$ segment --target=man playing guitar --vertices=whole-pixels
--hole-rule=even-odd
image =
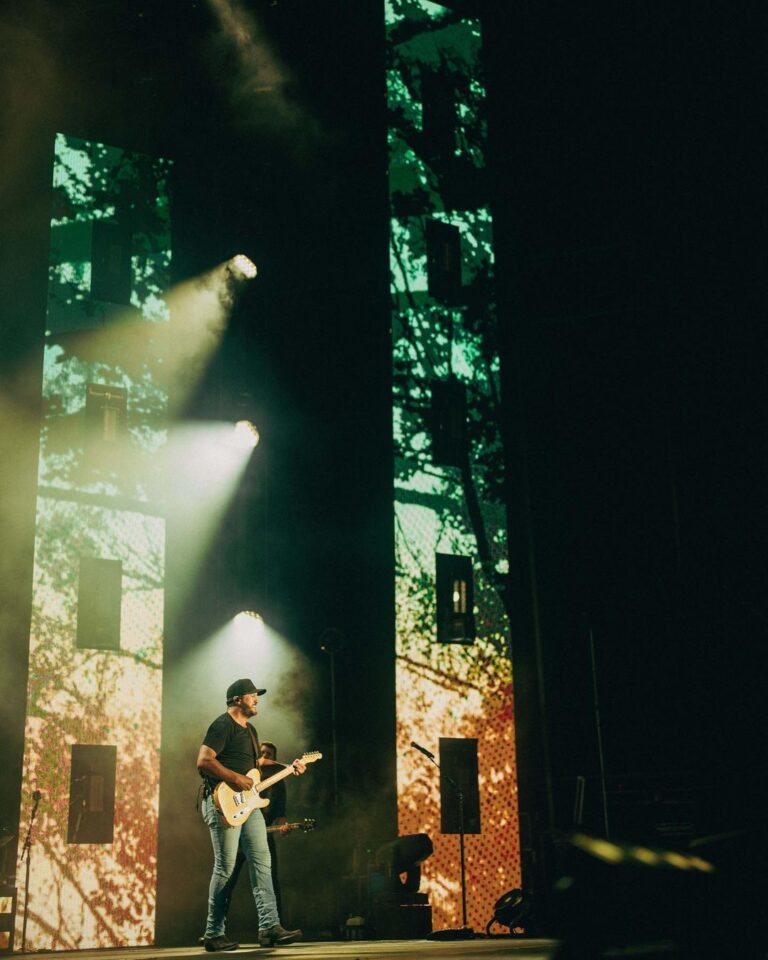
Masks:
[[[240,946],[225,935],[226,918],[238,850],[241,846],[246,861],[259,918],[259,940],[262,945],[271,946],[290,943],[301,938],[301,930],[287,930],[281,925],[273,884],[265,821],[260,809],[255,809],[237,826],[230,826],[220,815],[214,799],[214,790],[222,782],[235,791],[250,791],[255,784],[247,774],[252,768],[264,766],[255,730],[247,721],[257,714],[258,700],[267,690],[257,688],[250,679],[240,679],[231,684],[226,693],[227,710],[211,723],[198,753],[197,768],[206,783],[202,807],[203,817],[210,832],[215,862],[210,883],[204,945],[207,952],[234,950]],[[305,766],[294,760],[293,771],[297,776],[305,771]]]

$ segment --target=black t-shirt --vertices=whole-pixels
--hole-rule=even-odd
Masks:
[[[238,724],[226,711],[212,722],[205,735],[203,745],[210,747],[216,753],[216,758],[222,765],[235,772],[245,775],[256,766],[256,759],[254,738],[258,744],[258,737],[255,728]],[[213,784],[219,783],[218,778],[206,774],[206,779]]]

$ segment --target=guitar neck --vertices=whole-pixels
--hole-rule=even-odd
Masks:
[[[298,829],[303,825],[299,822],[289,823],[281,825],[272,825],[266,827],[266,833],[274,833],[280,831],[289,832]]]
[[[293,766],[289,765],[277,773],[259,782],[256,788],[259,793],[275,784],[286,777],[293,774]]]

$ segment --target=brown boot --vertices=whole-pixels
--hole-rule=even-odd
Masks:
[[[204,937],[203,941],[204,947],[207,952],[214,952],[235,950],[239,949],[239,944],[232,941],[224,935],[220,935],[212,938]]]
[[[259,940],[260,946],[264,947],[286,945],[294,942],[302,938],[302,932],[300,929],[292,930],[286,930],[281,924],[276,924],[270,928],[264,929],[259,931]]]

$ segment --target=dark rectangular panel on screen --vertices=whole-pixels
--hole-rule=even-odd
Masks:
[[[458,121],[457,107],[454,97],[455,92],[451,77],[444,72],[421,69],[422,127],[423,147],[427,156],[433,160],[439,159],[448,164],[454,157],[457,145],[456,132]]]
[[[132,281],[131,256],[131,232],[123,223],[106,220],[94,220],[92,230],[92,248],[91,295],[93,299],[118,304],[130,305]]]
[[[87,557],[80,557],[77,617],[77,648],[108,650],[118,650],[120,646],[122,583],[122,562],[117,560]]]
[[[441,833],[446,834],[458,834],[460,830],[460,817],[457,787],[463,792],[464,834],[481,834],[478,774],[477,738],[439,738],[439,744],[441,815]]]
[[[425,237],[427,256],[428,290],[431,297],[442,303],[449,305],[459,305],[462,301],[462,263],[461,236],[459,227],[428,217],[425,221]]]
[[[86,745],[76,744],[71,746],[71,767],[69,800],[68,843],[112,843],[114,830],[115,784],[116,774],[116,745]]]
[[[87,385],[85,414],[86,426],[86,441],[90,449],[101,449],[124,438],[126,433],[127,398],[128,394],[126,389],[109,385],[92,383]]]
[[[431,382],[431,411],[432,457],[434,464],[460,467],[468,461],[469,453],[467,435],[467,402],[465,385],[454,378],[446,380],[435,380]]]
[[[441,643],[459,643],[470,644],[474,642],[476,635],[474,615],[474,593],[472,559],[466,556],[436,553],[436,594],[437,640]]]

